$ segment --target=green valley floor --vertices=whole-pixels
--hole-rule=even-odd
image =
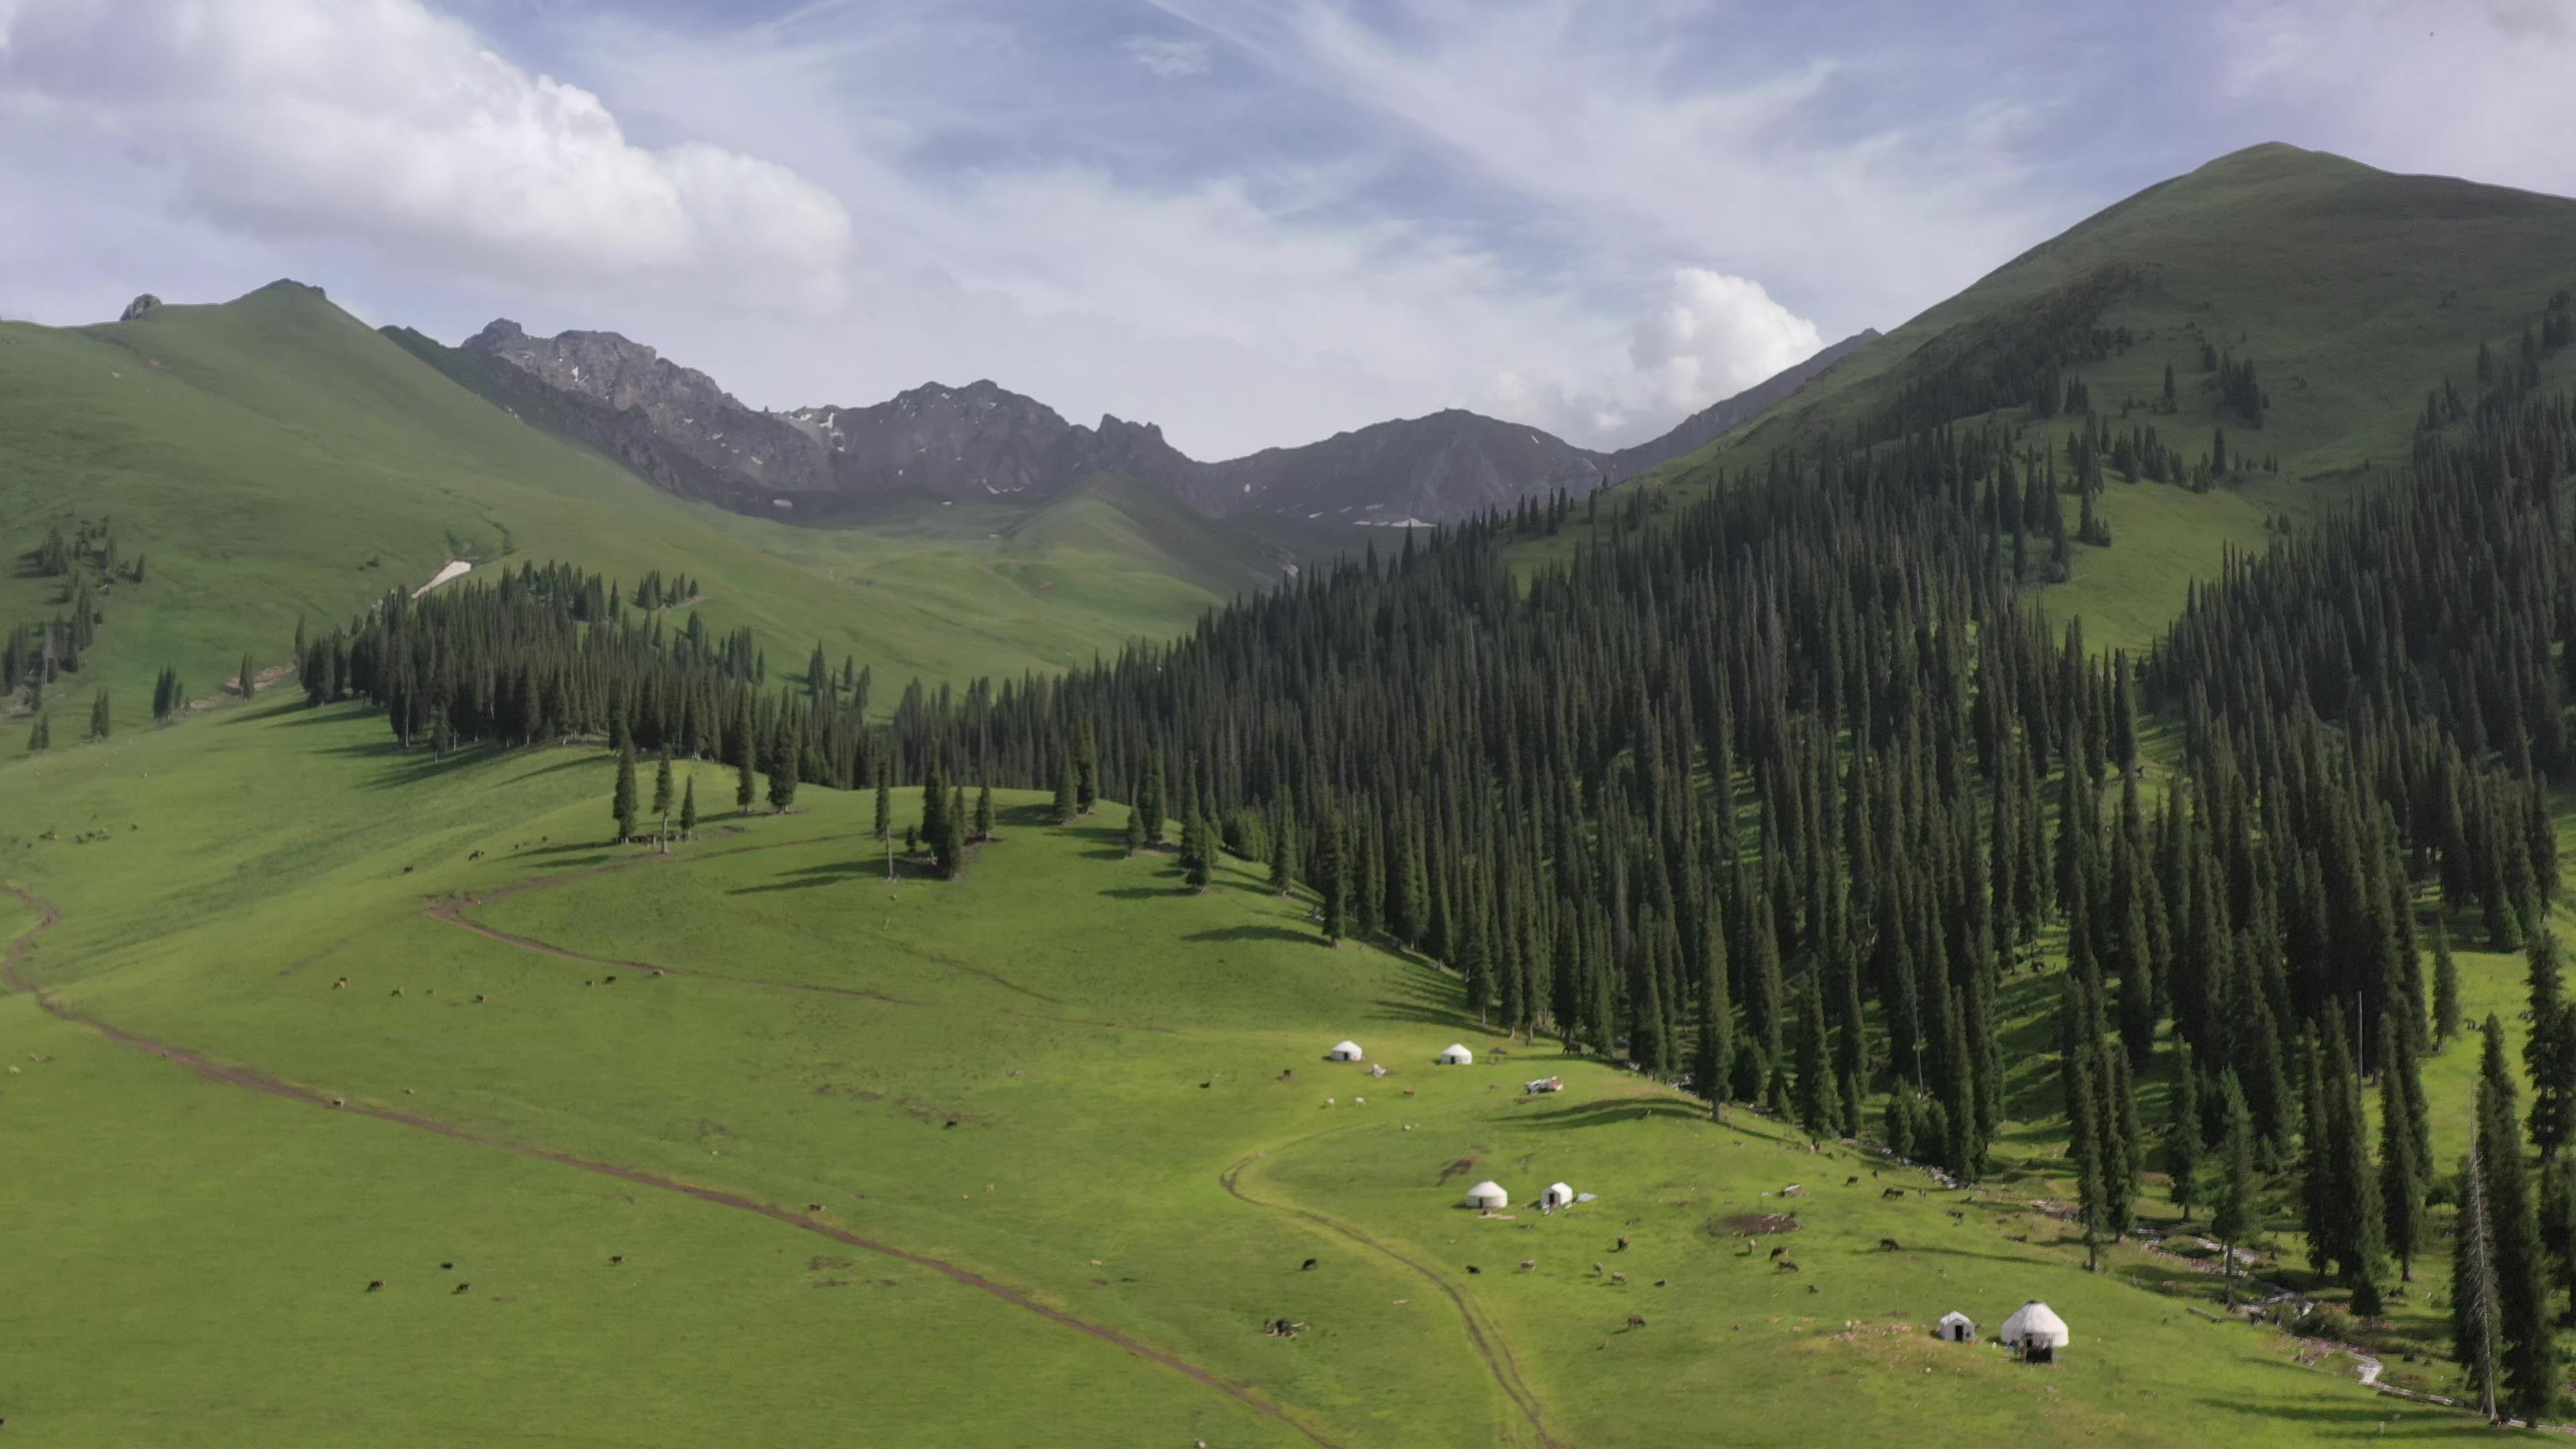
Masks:
[[[2242,1445],[2485,1437],[2482,1424],[2361,1388],[2352,1359],[2218,1313],[2218,1281],[2184,1259],[2125,1248],[2094,1276],[2048,1202],[2048,1130],[2008,1128],[2006,1170],[1970,1191],[1746,1112],[1712,1123],[1704,1106],[1626,1071],[1479,1030],[1453,977],[1374,947],[1321,945],[1304,899],[1279,897],[1240,863],[1194,894],[1167,855],[1125,855],[1121,805],[1058,828],[1037,795],[1005,795],[998,833],[954,884],[890,867],[866,798],[808,788],[788,815],[717,813],[672,853],[603,844],[612,764],[596,749],[399,754],[378,716],[254,700],[156,730],[0,767],[0,933],[12,937],[0,1010],[1,1412],[11,1444],[1176,1446],[1801,1445],[1842,1442]],[[2031,1297],[2066,1316],[2076,1343],[2053,1368],[1929,1337],[1948,1308],[1993,1327]],[[2478,1009],[2513,997],[2513,961],[2464,955]],[[1509,1187],[1515,1206],[1488,1217],[1459,1205],[1479,1178]],[[1596,1199],[1542,1215],[1536,1194],[1562,1180]],[[700,801],[730,798],[728,773],[697,766]],[[1347,1036],[1386,1072],[1325,1058]],[[1474,1066],[1434,1065],[1452,1041],[1478,1051]]]

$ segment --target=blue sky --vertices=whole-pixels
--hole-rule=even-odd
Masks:
[[[1451,405],[1477,408],[1604,447],[1632,442],[1862,326],[1890,327],[2039,240],[2137,188],[2244,145],[2277,138],[2382,164],[2576,194],[2576,0],[2267,0],[2108,7],[2073,2],[1684,4],[1655,0],[822,0],[793,5],[563,0],[0,0],[0,314],[63,324],[109,317],[134,292],[219,300],[284,274],[317,283],[370,322],[404,322],[453,341],[504,314],[535,330],[622,330],[765,406],[866,403],[922,381],[992,378],[1087,422],[1104,412],[1159,422],[1189,452],[1220,457]]]

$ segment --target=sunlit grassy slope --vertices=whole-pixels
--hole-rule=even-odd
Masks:
[[[481,563],[568,560],[631,583],[649,569],[701,580],[711,627],[752,626],[782,669],[800,669],[814,644],[874,667],[879,679],[959,679],[1078,664],[1129,639],[1178,633],[1206,607],[1277,576],[1258,548],[1115,479],[1101,479],[1039,511],[894,505],[882,526],[807,531],[664,497],[612,463],[517,421],[300,285],[282,282],[223,306],[166,307],[135,321],[67,331],[0,322],[0,600],[0,625],[51,620],[64,609],[60,579],[31,577],[20,559],[58,525],[111,523],[121,558],[145,557],[145,581],[112,586],[100,642],[74,686],[81,704],[99,684],[114,690],[126,721],[142,718],[155,671],[175,664],[194,695],[211,695],[248,650],[262,666],[285,662],[299,615],[321,625],[347,617],[391,588],[418,586],[451,557]]]
[[[1677,1094],[1541,1044],[1465,1069],[1431,1065],[1451,1040],[1493,1052],[1450,976],[1369,947],[1320,945],[1303,901],[1272,897],[1245,866],[1192,895],[1166,856],[1124,857],[1118,805],[1069,830],[1040,823],[1037,796],[1005,795],[1003,832],[958,884],[887,878],[865,798],[808,789],[793,815],[719,816],[671,858],[601,846],[610,766],[589,750],[490,751],[439,764],[394,753],[379,718],[252,701],[180,728],[52,754],[8,772],[0,877],[63,911],[20,966],[61,1011],[285,1083],[301,1100],[190,1070],[6,995],[0,1009],[0,1212],[44,1254],[14,1256],[20,1287],[0,1297],[0,1410],[31,1443],[811,1443],[820,1423],[881,1444],[1610,1445],[1828,1443],[1937,1422],[1949,1442],[2295,1445],[2370,1431],[2389,1414],[2337,1358],[2301,1367],[2292,1339],[2202,1317],[2215,1282],[2129,1248],[2098,1278],[2037,1201],[2064,1197],[2050,1125],[2013,1124],[1997,1182],[1967,1194],[1748,1114],[1721,1126]],[[2077,1350],[2050,1372],[1928,1339],[1930,1320],[1956,1306],[1988,1325],[2027,1297],[2047,1297],[2077,1326]],[[1524,1203],[1557,1179],[1599,1196],[1570,1213],[1481,1219],[1457,1207],[1465,1183],[1490,1175]],[[2410,1410],[2392,1438],[2483,1436],[2460,1417]],[[2482,1000],[2510,990],[2510,960],[2468,957]],[[1342,1036],[1357,1037],[1388,1076],[1321,1060]],[[2052,990],[2015,993],[2036,1041]],[[1520,1082],[1550,1072],[1569,1090],[1524,1100]]]

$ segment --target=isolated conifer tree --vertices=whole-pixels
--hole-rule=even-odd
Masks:
[[[90,719],[88,738],[92,741],[102,741],[109,737],[112,725],[109,694],[104,688],[96,693]]]
[[[2199,1200],[2199,1176],[2203,1145],[2198,1073],[2188,1041],[2175,1041],[2175,1082],[2170,1101],[2171,1119],[2166,1131],[2166,1166],[2171,1182],[2170,1200],[2181,1209],[2186,1224]]]
[[[1051,818],[1060,824],[1069,824],[1077,815],[1076,794],[1077,765],[1069,750],[1060,764],[1051,809]]]
[[[2503,1386],[2508,1407],[2525,1418],[2544,1413],[2555,1394],[2556,1345],[2553,1326],[2548,1321],[2543,1255],[2539,1244],[2528,1175],[2517,1128],[2512,1076],[2503,1049],[2500,1022],[2491,1014],[2484,1025],[2478,1107],[2478,1143],[2497,1294],[2497,1327],[2502,1346]]]
[[[1091,720],[1086,718],[1081,722],[1076,738],[1075,759],[1077,768],[1076,789],[1076,806],[1080,812],[1087,815],[1092,810],[1100,791],[1100,776],[1096,735]]]
[[[987,783],[980,786],[975,808],[974,821],[974,838],[979,842],[989,841],[992,837],[994,821],[994,801],[991,786]]]
[[[1144,836],[1147,846],[1159,847],[1164,843],[1167,812],[1166,781],[1162,752],[1152,749],[1147,754],[1143,778],[1138,791],[1136,806],[1144,815]]]
[[[2236,1244],[2262,1231],[2257,1194],[2260,1187],[2255,1164],[2255,1132],[2241,1085],[2231,1070],[2222,1079],[2224,1133],[2220,1149],[2220,1183],[2212,1210],[2211,1231],[2222,1243],[2226,1306],[2232,1310],[2235,1302]]]
[[[1203,814],[1194,809],[1185,825],[1184,865],[1186,882],[1195,891],[1206,891],[1212,879],[1212,859],[1215,849],[1210,825]]]
[[[2454,1360],[2462,1366],[2479,1398],[2480,1409],[2491,1424],[2499,1420],[2501,1309],[2481,1149],[2473,1142],[2461,1167],[2462,1201],[2454,1234],[2452,1316]]]
[[[683,839],[694,839],[698,819],[694,788],[694,773],[685,783],[682,798],[680,820],[680,831]]]
[[[2077,1052],[2071,1064],[2072,1088],[2069,1094],[2069,1151],[2078,1183],[2078,1216],[2087,1253],[2087,1271],[2099,1272],[2099,1247],[2107,1215],[2104,1144],[2096,1072],[2098,1052]]]
[[[891,841],[891,773],[881,764],[877,771],[874,795],[874,811],[872,831],[874,838],[883,841]]]
[[[2458,970],[2448,941],[2447,926],[2436,921],[2434,947],[2434,1036],[2437,1044],[2447,1044],[2459,1034],[2462,1024],[2462,1011]]]
[[[1271,839],[1269,883],[1275,894],[1286,896],[1295,889],[1295,863],[1297,859],[1297,822],[1292,795],[1284,785],[1274,800]]]
[[[1730,1075],[1735,1052],[1734,1025],[1724,931],[1712,912],[1707,923],[1704,972],[1698,997],[1699,1017],[1693,1068],[1694,1088],[1711,1104],[1713,1120],[1723,1120],[1723,1105],[1730,1094]]]
[[[921,837],[929,841],[935,852],[944,836],[944,828],[948,805],[948,785],[942,761],[934,754],[927,768],[921,793],[921,807],[919,827]]]
[[[49,748],[49,716],[39,713],[31,726],[26,749],[30,754],[44,752]]]
[[[237,678],[237,685],[240,696],[246,699],[254,695],[257,687],[255,666],[251,655],[246,652],[242,657]]]
[[[735,759],[736,781],[735,802],[738,813],[748,813],[758,794],[749,748],[746,744],[737,754]]]
[[[2538,1237],[2548,1266],[2548,1275],[2554,1290],[2565,1291],[2576,1287],[2576,1157],[2564,1156],[2543,1163],[2539,1186]],[[2556,1317],[2561,1327],[2576,1322],[2576,1301]]]
[[[1317,888],[1321,898],[1323,934],[1328,942],[1337,947],[1345,934],[1347,902],[1347,854],[1340,824],[1328,810],[1317,821]],[[1472,1002],[1480,1008],[1480,1021],[1482,1002]]]
[[[935,868],[943,879],[956,879],[962,872],[965,859],[964,836],[967,820],[962,786],[954,788],[940,815],[938,832],[931,837]]]
[[[1141,813],[1131,807],[1127,813],[1124,835],[1124,841],[1127,855],[1132,856],[1142,848],[1143,840]]]
[[[671,754],[667,746],[660,753],[650,814],[667,819],[674,803],[674,779]]]
[[[1832,1079],[1826,1017],[1815,969],[1803,972],[1798,993],[1797,1037],[1794,1050],[1795,1102],[1798,1120],[1812,1139],[1832,1137],[1839,1112],[1838,1088]]]
[[[774,813],[784,813],[792,807],[800,781],[801,740],[793,728],[783,728],[772,747],[768,773],[768,803]]]
[[[2411,1260],[2423,1251],[2429,1239],[2425,1210],[2425,1165],[2419,1155],[2412,1112],[2402,1074],[2413,1070],[2412,1058],[2404,1054],[2404,1034],[2389,1017],[2382,1016],[2381,1135],[2378,1185],[2388,1253],[2397,1260],[2401,1280],[2412,1282]]]
[[[634,753],[630,747],[619,753],[612,802],[612,810],[619,842],[631,839],[636,833],[636,815],[638,803]]]

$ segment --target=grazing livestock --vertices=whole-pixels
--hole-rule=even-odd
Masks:
[[[1592,1275],[1598,1277],[1603,1275],[1605,1271],[1604,1265],[1597,1261],[1591,1265],[1591,1271]]]
[[[1300,1271],[1312,1271],[1320,1264],[1318,1259],[1310,1257],[1302,1262]]]
[[[385,1286],[385,1280],[381,1279],[370,1280],[365,1291],[372,1293],[382,1290]]]
[[[440,1264],[441,1271],[452,1271],[454,1267],[452,1260]]]
[[[1857,1175],[1847,1178],[1846,1186],[1857,1185],[1859,1179]]]
[[[1523,1259],[1520,1264],[1521,1271],[1532,1271],[1536,1269],[1538,1265],[1537,1260],[1533,1259]]]
[[[1901,1250],[1899,1242],[1891,1237],[1882,1237],[1879,1241],[1879,1249],[1883,1252],[1896,1252]]]
[[[1630,1245],[1630,1239],[1626,1236],[1622,1235],[1617,1238],[1615,1251],[1626,1251]]]
[[[1801,1271],[1799,1266],[1794,1260],[1784,1257],[1777,1257],[1774,1261],[1775,1270],[1785,1272],[1796,1272]]]
[[[1782,1259],[1787,1252],[1784,1244],[1773,1248],[1770,1252],[1769,1257],[1774,1260]]]
[[[1627,1276],[1622,1272],[1613,1272],[1610,1277],[1614,1284],[1623,1285],[1627,1284]]]
[[[1642,1315],[1632,1314],[1627,1316],[1626,1325],[1630,1331],[1641,1329],[1647,1326],[1647,1321]]]
[[[807,1212],[819,1212],[824,1210],[825,1204],[817,1202],[815,1203],[808,1203]]]
[[[1906,1195],[1905,1189],[1898,1187],[1886,1187],[1882,1193],[1883,1199],[1901,1199]]]
[[[405,995],[404,989],[398,986],[392,989],[390,995],[394,997],[401,997]]]
[[[1952,1220],[1963,1222],[1965,1215],[1963,1210],[1956,1207],[1951,1207],[1944,1210]]]
[[[459,1282],[453,1290],[455,1294],[463,1294],[470,1290],[471,1285],[470,1282]]]
[[[1481,1274],[1481,1267],[1474,1265],[1467,1265],[1467,1271],[1472,1275]]]
[[[1667,1286],[1669,1280],[1660,1278],[1655,1281],[1653,1286],[1660,1288]]]
[[[478,993],[473,999],[475,1004],[486,1004],[489,999],[488,994]]]

